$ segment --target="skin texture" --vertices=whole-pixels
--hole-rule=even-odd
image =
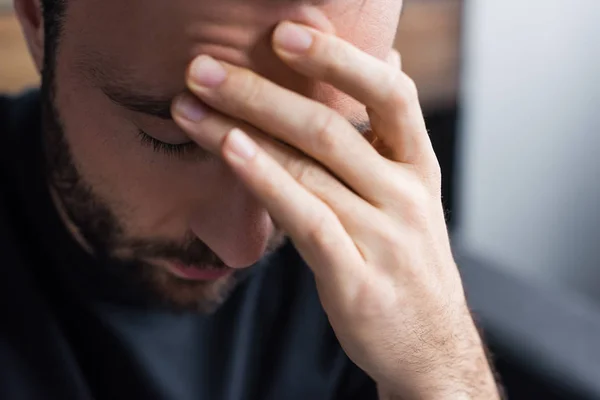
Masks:
[[[270,44],[270,34],[278,21],[287,18],[330,30],[379,58],[386,57],[394,38],[402,2],[394,0],[336,0],[313,6],[306,1],[240,0],[208,1],[86,0],[68,2],[52,80],[54,90],[47,94],[46,128],[52,186],[56,201],[70,229],[81,244],[106,262],[115,277],[134,290],[141,288],[144,297],[164,303],[174,309],[211,310],[226,298],[239,273],[210,282],[192,282],[174,278],[163,266],[166,259],[201,265],[208,264],[239,269],[251,266],[282,243],[283,233],[275,227],[267,210],[220,159],[197,148],[181,157],[153,151],[152,146],[143,145],[138,133],[140,129],[162,141],[174,144],[190,141],[186,133],[171,120],[132,111],[115,103],[114,98],[149,97],[159,100],[168,115],[170,101],[185,88],[185,71],[192,59],[199,54],[206,54],[252,70],[285,87],[319,100],[355,121],[367,120],[364,107],[340,91],[299,74],[284,64],[275,54]],[[36,0],[20,0],[15,3],[35,61],[41,69],[44,64],[43,27]]]
[[[321,301],[339,341],[350,358],[379,384],[381,399],[493,399],[499,396],[480,339],[468,309],[458,271],[452,257],[440,196],[440,170],[424,124],[415,85],[400,69],[399,58],[390,52],[401,2],[379,0],[360,2],[333,0],[319,7],[268,2],[155,2],[141,13],[141,0],[122,2],[82,0],[67,16],[64,47],[57,59],[55,115],[45,122],[61,121],[64,141],[84,189],[119,228],[112,240],[104,240],[105,254],[126,258],[134,249],[117,245],[159,238],[181,243],[197,239],[227,266],[240,269],[260,259],[276,231],[275,226],[288,235],[315,275]],[[114,103],[132,100],[114,87],[124,84],[162,98],[176,97],[171,110],[177,124],[131,114]],[[196,143],[204,152],[185,161],[173,161],[145,150],[136,142],[134,125],[154,132],[166,141]],[[84,245],[94,237],[78,216],[76,193],[54,184],[57,201]],[[174,293],[177,283],[155,287],[166,297],[185,305]],[[374,142],[366,140],[360,129],[369,121]],[[34,29],[29,34],[34,56],[36,36]],[[206,288],[196,291],[196,300],[210,293]],[[104,23],[125,18],[127,22],[112,24],[108,31]],[[90,251],[98,252],[96,242],[92,240]],[[278,21],[291,19],[303,25]]]
[[[452,257],[440,196],[440,170],[425,127],[414,82],[391,61],[384,62],[334,35],[285,21],[279,24],[273,35],[273,45],[279,57],[298,72],[334,85],[365,105],[378,144],[374,146],[338,112],[267,80],[251,71],[204,55],[197,58],[189,67],[187,85],[192,94],[184,94],[175,101],[173,110],[176,120],[197,143],[222,157],[268,210],[272,217],[290,237],[314,273],[321,301],[342,346],[350,358],[380,384],[381,398],[458,399],[495,399],[498,394],[479,336],[467,307],[459,274]],[[237,118],[246,122],[245,132],[236,127]],[[281,108],[277,104],[294,104],[293,111]],[[217,110],[211,112],[203,103]]]

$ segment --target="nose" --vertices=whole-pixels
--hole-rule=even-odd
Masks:
[[[267,211],[245,187],[235,178],[230,178],[226,184],[221,186],[219,193],[212,198],[210,204],[204,204],[196,210],[190,223],[191,230],[225,262],[229,267],[236,268],[248,267],[256,262],[265,254],[269,241],[273,236],[275,230],[271,219]]]

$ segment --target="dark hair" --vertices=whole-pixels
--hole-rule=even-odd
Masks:
[[[62,27],[62,21],[64,16],[66,0],[40,0],[42,8],[44,25],[44,54],[43,67],[41,72],[42,78],[42,95],[48,99],[53,98],[54,86],[54,71],[56,59],[57,48]]]
[[[44,51],[44,69],[48,68],[52,69],[54,65],[56,49],[62,27],[62,20],[64,16],[65,6],[66,0],[41,0],[45,32],[44,33],[45,38]]]

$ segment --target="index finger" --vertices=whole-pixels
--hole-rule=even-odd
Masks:
[[[338,37],[320,32],[312,28],[289,22],[283,22],[276,29],[273,36],[274,49],[281,59],[294,69],[303,74],[329,83],[363,103],[368,109],[374,131],[391,151],[393,160],[413,164],[436,160],[426,129],[414,83],[400,68],[395,68],[388,63],[366,53]]]

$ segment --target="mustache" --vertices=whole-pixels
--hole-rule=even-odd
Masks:
[[[193,234],[189,234],[184,242],[178,242],[156,239],[131,239],[117,243],[112,246],[116,250],[113,254],[123,252],[127,254],[126,258],[132,260],[157,259],[164,259],[195,267],[210,267],[210,269],[226,269],[230,268],[211,248]],[[278,231],[268,242],[265,250],[265,254],[270,254],[277,250],[288,239],[282,231]]]
[[[184,244],[159,240],[131,240],[126,243],[121,244],[118,248],[126,249],[132,259],[136,259],[159,258],[177,262],[185,265],[202,266],[210,266],[211,268],[228,268],[224,261],[202,241],[195,237]]]

